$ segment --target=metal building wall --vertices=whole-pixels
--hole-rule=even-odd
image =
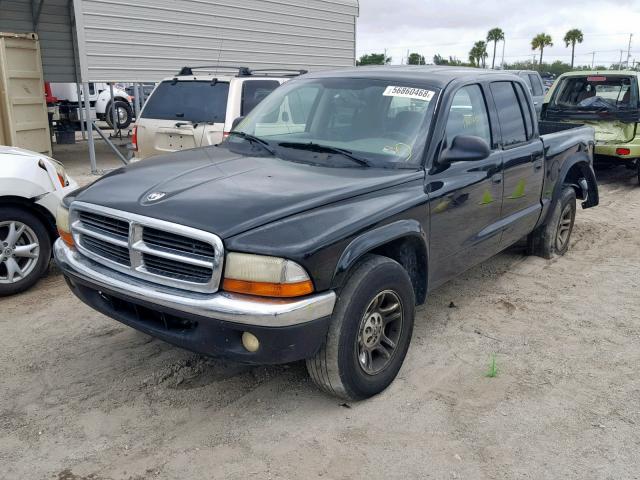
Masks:
[[[15,33],[37,33],[40,40],[43,70],[45,80],[53,82],[76,82],[76,77],[70,7],[70,0],[0,0],[0,31]]]
[[[176,72],[184,65],[244,65],[255,68],[302,68],[316,70],[355,65],[355,31],[358,12],[358,0],[74,0],[75,5],[82,76],[84,81],[157,81]]]

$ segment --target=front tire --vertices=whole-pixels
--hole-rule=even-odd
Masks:
[[[530,254],[539,256],[550,260],[555,255],[562,256],[567,252],[570,244],[570,240],[574,225],[576,212],[576,194],[574,189],[569,186],[565,186],[556,205],[547,223],[531,234],[528,238],[528,249]]]
[[[339,295],[325,342],[317,354],[306,361],[308,372],[318,387],[326,393],[348,400],[358,400],[368,398],[383,391],[396,377],[402,365],[409,346],[413,328],[415,309],[415,298],[412,283],[405,269],[398,263],[388,258],[369,254],[350,273]]]
[[[51,239],[43,222],[35,215],[29,211],[14,207],[0,207],[0,296],[6,296],[18,293],[26,290],[35,284],[42,276],[48,267],[51,256]]]

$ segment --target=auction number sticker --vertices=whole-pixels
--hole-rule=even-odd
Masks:
[[[407,98],[426,101],[430,101],[434,97],[435,92],[430,90],[410,87],[392,86],[388,86],[382,95],[389,96]]]

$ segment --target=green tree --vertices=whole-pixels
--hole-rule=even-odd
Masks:
[[[392,57],[388,57],[383,53],[375,54],[377,53],[368,54],[362,55],[356,63],[358,66],[365,65],[383,65],[388,64],[392,61]]]
[[[424,65],[426,64],[425,57],[422,55],[418,53],[411,53],[408,58],[408,64],[411,65]]]
[[[574,66],[575,50],[576,43],[582,43],[584,39],[583,32],[578,29],[571,29],[565,34],[564,41],[567,49],[570,45],[572,49],[571,62],[571,67],[573,70]]]
[[[544,33],[540,33],[533,38],[531,42],[532,50],[540,50],[540,58],[539,65],[542,69],[542,64],[543,54],[544,48],[548,46],[553,46],[552,36]]]
[[[497,43],[504,40],[505,38],[503,30],[499,28],[493,28],[488,32],[487,37],[487,42],[493,42],[493,46],[492,69],[496,68],[495,67],[495,63]]]
[[[477,41],[472,48],[469,53],[469,59],[472,65],[480,67],[486,67],[486,58],[488,57],[487,48],[487,43],[484,41]]]

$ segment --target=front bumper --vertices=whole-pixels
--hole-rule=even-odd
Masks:
[[[104,314],[141,331],[186,349],[207,355],[222,356],[247,363],[262,364],[285,363],[311,357],[318,350],[325,338],[336,299],[335,293],[331,291],[296,299],[271,299],[221,292],[213,294],[201,294],[156,285],[115,271],[94,262],[58,240],[53,247],[56,262],[63,272],[73,293],[85,303]],[[252,354],[243,348],[241,339],[243,332],[250,332],[260,340],[260,349]]]

